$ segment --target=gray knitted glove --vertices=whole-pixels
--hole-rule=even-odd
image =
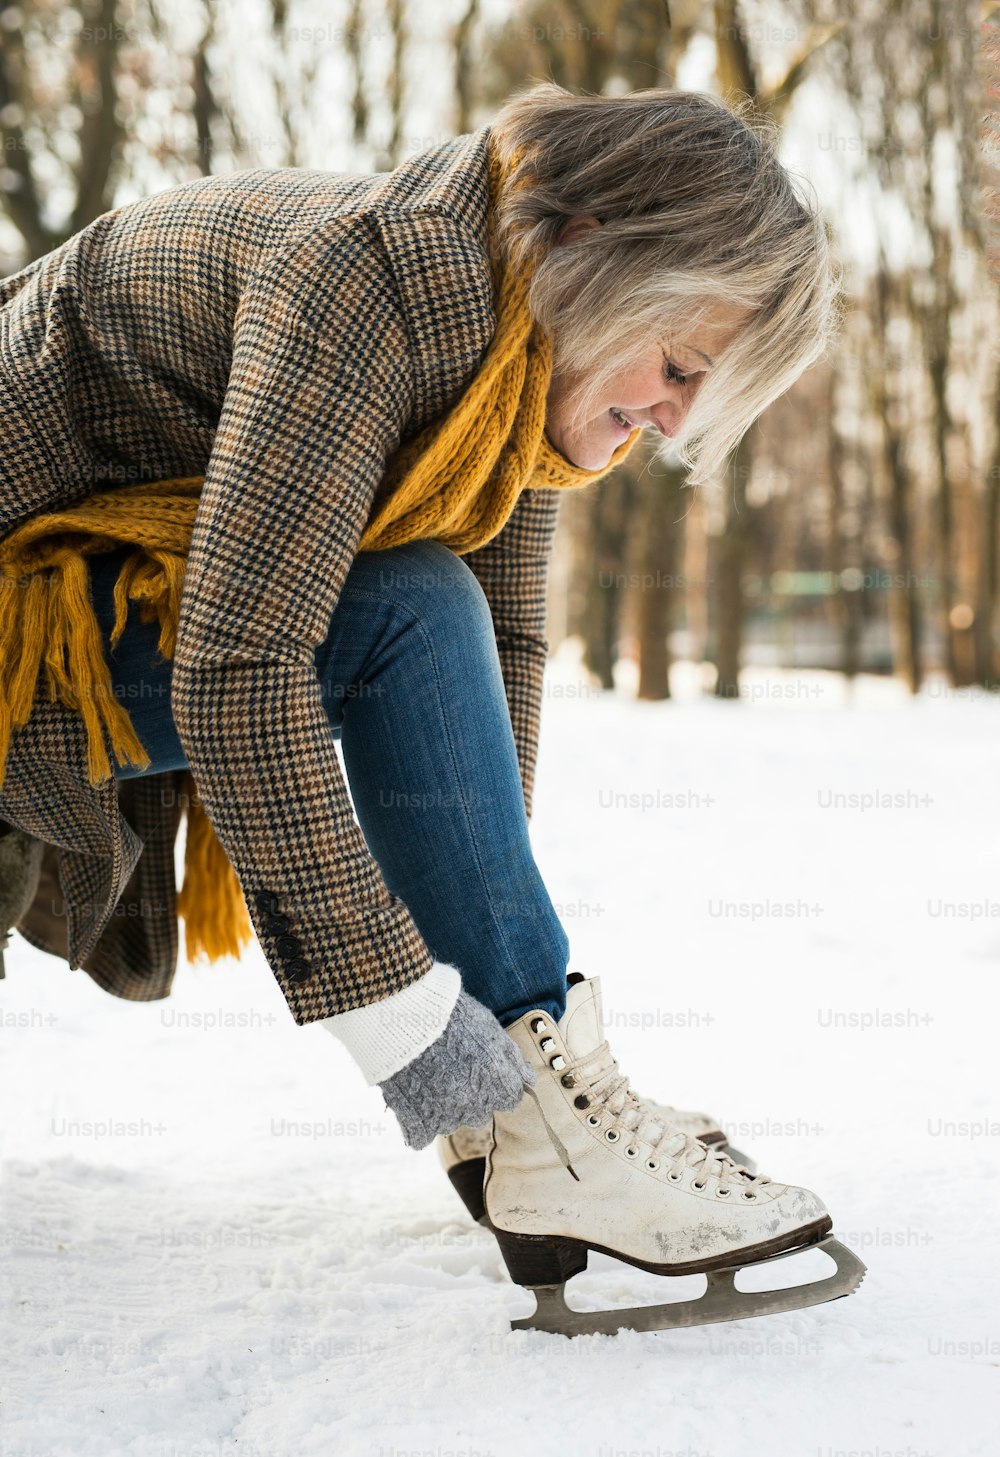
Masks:
[[[399,1122],[407,1145],[416,1149],[427,1147],[437,1135],[447,1134],[464,1125],[477,1127],[489,1122],[494,1110],[510,1111],[520,1103],[525,1085],[533,1086],[537,1075],[525,1062],[517,1046],[486,1007],[462,990],[459,994],[444,1032],[421,1054],[379,1085],[387,1104]]]

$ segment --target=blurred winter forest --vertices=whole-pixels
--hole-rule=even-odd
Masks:
[[[109,209],[187,178],[247,167],[297,165],[348,171],[387,170],[422,149],[486,123],[509,91],[548,77],[572,89],[609,93],[669,85],[752,98],[781,128],[784,160],[816,188],[845,267],[846,319],[835,349],[757,422],[715,486],[692,491],[671,458],[644,442],[611,478],[564,498],[551,582],[550,642],[576,639],[596,683],[666,698],[674,660],[700,663],[705,691],[738,699],[741,664],[897,673],[916,691],[929,680],[994,689],[1000,684],[1000,308],[1000,78],[1000,4],[962,0],[414,0],[38,0],[0,9],[0,273],[18,269]]]

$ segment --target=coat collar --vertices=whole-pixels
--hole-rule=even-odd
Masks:
[[[478,130],[460,135],[418,153],[383,176],[381,183],[375,186],[366,199],[366,208],[371,207],[383,215],[429,213],[449,216],[481,239],[484,248],[488,247],[487,216],[489,195],[488,184],[488,145],[491,127],[485,126]]]

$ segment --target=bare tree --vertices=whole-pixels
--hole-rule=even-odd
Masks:
[[[121,184],[161,174],[180,181],[194,173],[210,174],[216,163],[216,129],[227,142],[233,138],[232,118],[215,88],[211,58],[217,39],[216,0],[202,0],[204,23],[200,37],[190,54],[177,47],[169,18],[153,0],[57,0],[36,9],[7,7],[0,30],[0,139],[4,160],[1,198],[4,215],[19,237],[24,262],[43,255],[112,207]],[[172,102],[159,131],[150,127],[142,112],[153,89]],[[62,209],[52,222],[57,202]]]
[[[364,80],[362,41],[364,29],[364,0],[350,0],[345,35],[345,41],[352,74],[351,111],[354,144],[358,147],[364,145],[368,138],[370,114]]]
[[[480,0],[467,0],[465,11],[456,25],[452,37],[452,43],[455,59],[456,131],[461,135],[471,130],[473,125],[472,118],[477,98],[477,72],[474,40],[480,17]]]
[[[993,357],[998,373],[993,391],[993,448],[983,483],[980,532],[982,544],[977,589],[976,632],[976,679],[994,689],[1000,686],[997,659],[996,619],[1000,594],[1000,352]],[[994,285],[1000,288],[1000,5],[982,21],[980,80],[984,105],[976,162],[980,167],[983,259]],[[970,176],[974,163],[968,162]]]
[[[6,12],[0,31],[0,134],[8,179],[3,195],[5,214],[20,234],[27,260],[43,255],[110,207],[121,164],[124,133],[118,110],[117,81],[124,30],[119,22],[115,0],[93,0],[77,9],[69,4],[33,13],[12,9]],[[48,198],[40,181],[39,156],[29,139],[30,130],[44,134],[48,156],[63,158],[66,152],[62,124],[49,97],[52,82],[44,79],[37,59],[41,48],[51,46],[49,62],[60,53],[64,61],[64,83],[58,103],[80,116],[72,161],[63,164],[73,203],[58,225],[47,222]]]
[[[670,665],[669,635],[677,617],[677,605],[683,601],[680,565],[684,549],[685,493],[687,475],[684,470],[654,456],[647,469],[637,527],[644,547],[638,559],[636,631],[639,669],[637,695],[640,699],[659,700],[670,697],[669,669]]]
[[[714,654],[717,697],[738,699],[746,605],[742,583],[754,548],[755,515],[747,494],[753,473],[755,433],[748,430],[737,447],[725,483],[723,528],[715,545],[717,571]],[[739,0],[714,0],[715,34],[719,90],[724,99],[750,99],[759,113],[781,123],[796,92],[817,53],[840,31],[839,23],[813,24],[777,82],[765,85],[758,62],[751,52]]]
[[[216,18],[214,0],[206,0],[206,23],[193,58],[194,115],[198,166],[204,175],[212,175],[214,159],[213,123],[222,112],[214,92],[210,55],[215,38]]]

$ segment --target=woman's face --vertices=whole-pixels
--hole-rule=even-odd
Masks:
[[[606,466],[613,452],[637,426],[657,429],[663,437],[676,436],[713,362],[736,334],[739,321],[735,315],[719,310],[706,321],[682,332],[681,338],[653,340],[631,367],[613,378],[588,419],[575,428],[570,425],[570,414],[582,379],[553,370],[546,402],[546,435],[558,451],[581,469],[598,470]],[[600,226],[596,218],[569,219],[559,234],[560,241],[569,241],[587,226]]]

